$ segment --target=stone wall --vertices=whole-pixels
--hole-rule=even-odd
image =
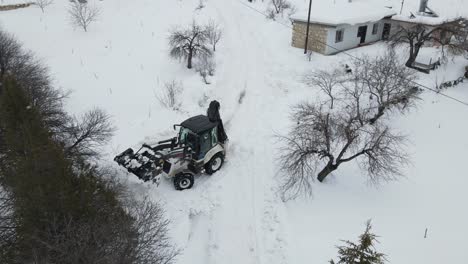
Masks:
[[[0,11],[6,11],[13,10],[17,9],[24,8],[28,7],[34,3],[23,3],[25,4],[21,4],[5,5],[0,5]]]
[[[308,49],[320,53],[325,54],[326,50],[326,46],[328,30],[327,26],[316,24],[310,24],[309,28],[309,32]],[[292,40],[292,46],[295,47],[304,49],[306,36],[307,27],[307,23],[304,22],[294,21],[293,25]]]

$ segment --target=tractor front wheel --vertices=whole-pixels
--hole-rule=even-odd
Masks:
[[[174,177],[174,186],[176,190],[182,190],[189,189],[193,186],[194,182],[194,177],[192,174],[188,173],[180,173]]]
[[[205,172],[210,175],[214,173],[219,170],[222,166],[224,161],[224,155],[221,153],[216,153],[206,165],[205,163]]]

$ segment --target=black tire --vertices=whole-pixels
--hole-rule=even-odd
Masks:
[[[205,172],[210,175],[221,169],[222,166],[224,161],[224,155],[221,153],[216,153],[206,165],[205,163]]]
[[[188,173],[180,173],[174,177],[174,186],[176,190],[184,190],[192,188],[192,187],[194,183],[194,177],[192,174]]]

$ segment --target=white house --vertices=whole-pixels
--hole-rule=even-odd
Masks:
[[[381,40],[389,36],[391,24],[384,19],[390,18],[397,13],[393,10],[383,6],[360,2],[333,4],[333,1],[321,2],[312,6],[309,28],[309,34],[308,49],[317,52],[327,55],[338,53],[338,52]],[[292,46],[304,49],[306,36],[308,13],[301,13],[291,17],[293,25]]]

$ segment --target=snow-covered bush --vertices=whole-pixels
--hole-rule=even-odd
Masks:
[[[90,6],[87,2],[83,2],[75,0],[70,3],[70,7],[68,11],[71,19],[71,21],[74,26],[83,28],[84,31],[87,32],[89,25],[97,20],[100,14],[100,9],[96,6]]]
[[[173,80],[173,81],[165,83],[164,86],[163,90],[160,95],[156,96],[161,105],[166,108],[174,110],[179,110],[181,105],[180,96],[180,95],[183,91],[183,87],[182,84]]]

